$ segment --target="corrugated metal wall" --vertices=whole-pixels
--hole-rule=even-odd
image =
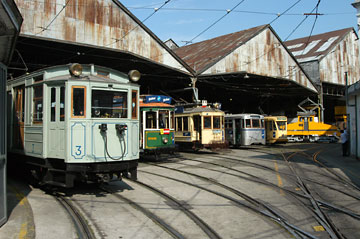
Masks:
[[[269,28],[265,30],[244,44],[213,66],[207,70],[202,74],[214,74],[246,71],[246,72],[258,75],[287,79],[294,81],[303,86],[314,91],[317,91],[310,81],[295,61],[282,45]]]
[[[4,65],[0,63],[0,120],[0,226],[6,222],[7,218],[7,206],[6,185],[6,109],[5,105],[6,93],[6,69]]]
[[[182,64],[176,59],[157,41],[153,35],[148,32],[124,11],[111,0],[72,0],[66,5],[64,0],[53,0],[33,1],[15,0],[24,20],[21,30],[21,34],[52,39],[61,40],[100,47],[115,49],[136,54],[153,61],[188,73]]]
[[[359,61],[359,48],[357,39],[355,34],[348,34],[344,39],[333,51],[326,55],[327,56],[320,61],[320,78],[322,82],[345,85],[345,72],[348,72],[348,85],[352,84],[359,80],[360,76]]]

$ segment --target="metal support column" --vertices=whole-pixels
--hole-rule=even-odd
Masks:
[[[7,204],[6,183],[7,183],[6,178],[6,101],[6,67],[0,63],[0,120],[0,226],[4,224],[7,220]]]

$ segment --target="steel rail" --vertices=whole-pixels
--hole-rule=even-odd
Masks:
[[[145,215],[170,235],[174,238],[179,239],[185,239],[185,237],[179,232],[160,218],[150,211],[145,208],[141,206],[137,203],[127,198],[116,193],[116,192],[109,189],[103,186],[99,187],[105,191],[109,193],[113,196],[127,203],[137,210],[141,212]]]
[[[285,191],[291,194],[305,199],[309,199],[310,198],[306,195],[301,194],[297,192],[284,188],[260,178],[254,175],[237,170],[226,166],[215,163],[209,162],[205,162],[200,160],[192,159],[183,159],[187,161],[192,161],[204,163],[221,167],[225,168],[229,170],[241,173],[246,175],[250,177],[246,177],[234,174],[227,172],[220,171],[220,170],[204,168],[204,169],[212,171],[218,172],[240,178],[242,179],[259,183],[269,186],[273,187],[273,188]],[[317,202],[323,206],[343,213],[348,215],[356,219],[360,220],[360,215],[356,213],[346,209],[333,205],[330,203],[317,199],[316,200]],[[341,192],[349,196],[353,196],[339,190],[339,192]],[[335,190],[337,190],[336,189],[332,187],[328,187]],[[308,181],[312,180],[306,179],[304,180]],[[176,164],[180,164],[179,162],[176,162]],[[327,186],[327,185],[320,184],[320,185]],[[359,199],[356,196],[355,199]]]
[[[288,223],[282,216],[278,214],[268,206],[244,194],[244,199],[251,202],[257,206],[253,206],[244,203],[232,197],[226,195],[198,185],[194,184],[184,181],[159,174],[154,173],[141,170],[138,171],[150,174],[165,178],[172,180],[195,187],[214,194],[227,199],[237,204],[245,207],[270,219],[280,225],[296,238],[304,238],[305,235],[307,239],[308,238],[314,238],[312,239],[318,238],[292,224]],[[155,166],[164,168],[186,174],[193,176],[212,183],[224,188],[240,196],[242,193],[232,188],[217,182],[214,180],[198,175],[177,169],[172,168],[158,165],[150,164]],[[257,209],[259,205],[267,210],[264,210]]]
[[[316,200],[311,193],[311,192],[299,176],[294,168],[290,163],[290,162],[284,153],[280,152],[284,160],[287,164],[290,169],[296,177],[300,188],[310,201],[314,209],[315,214],[316,212],[318,222],[323,226],[330,237],[335,239],[340,238],[344,238],[338,231],[336,227],[331,221],[325,213],[321,210],[320,206],[317,202]]]
[[[74,226],[76,230],[78,237],[78,238],[83,239],[96,239],[96,238],[86,220],[71,202],[63,196],[60,195],[56,193],[52,195],[66,211],[67,211],[71,218],[74,223]]]
[[[200,227],[203,231],[205,233],[212,239],[219,239],[222,237],[218,235],[216,231],[214,231],[211,227],[195,214],[191,211],[182,205],[183,204],[176,199],[168,194],[138,180],[137,181],[133,180],[129,180],[144,187],[154,192],[164,198],[175,203],[180,209],[183,212]]]
[[[292,174],[287,173],[283,172],[280,172],[276,171],[272,168],[262,165],[251,162],[244,161],[239,159],[229,158],[231,157],[218,156],[218,157],[229,160],[235,162],[253,166],[257,168],[259,168],[270,171],[275,172],[288,177],[292,178],[296,177]],[[360,200],[360,197],[341,190],[336,188],[329,185],[324,184],[320,182],[315,181],[306,177],[300,177],[305,181],[306,181],[323,186],[339,192],[344,194],[355,199]],[[345,183],[342,181],[338,180],[338,182]],[[245,173],[238,170],[236,171],[243,173]],[[231,170],[235,170],[235,171],[237,170],[233,169]]]

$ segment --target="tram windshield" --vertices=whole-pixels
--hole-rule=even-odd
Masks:
[[[160,110],[159,113],[159,127],[160,129],[163,128],[169,129],[170,127],[169,122],[170,124],[169,115],[169,110]]]
[[[92,90],[92,103],[91,107],[92,111],[92,118],[127,118],[127,93],[125,92],[112,91],[100,90]]]
[[[277,121],[277,125],[279,130],[286,130],[286,121]]]

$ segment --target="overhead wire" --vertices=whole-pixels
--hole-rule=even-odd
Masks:
[[[273,20],[269,23],[272,23],[278,19],[280,17],[284,15],[291,9],[301,1],[302,0],[299,0],[296,2],[291,6],[279,15]],[[240,2],[228,12],[221,18],[209,27],[202,32],[201,34],[217,23],[219,21],[231,12],[234,12],[236,7],[238,7],[241,3],[245,1],[246,0],[243,0]],[[142,23],[149,19],[151,17],[159,10],[163,8],[170,0],[166,1],[165,1],[162,6],[157,9],[155,9],[153,13],[143,20]],[[47,28],[54,22],[56,18],[60,13],[66,6],[70,1],[71,0],[68,0],[68,1],[61,11],[60,11],[54,19],[50,22],[46,28]],[[137,26],[136,27],[130,30],[127,34],[122,37],[122,39],[133,30],[134,30]],[[114,41],[116,42],[109,44],[109,45],[113,44],[118,41]],[[245,64],[249,64],[252,62],[248,62]],[[87,51],[86,54],[90,52],[91,50],[89,51]],[[275,49],[273,47],[273,49],[269,51],[269,52]],[[255,60],[259,57],[261,57],[262,56],[258,56]],[[300,25],[304,22],[302,21]],[[102,57],[104,56],[100,56],[98,57]],[[306,19],[308,16],[307,14]],[[159,55],[160,56],[164,54]],[[298,28],[299,24],[297,27]],[[263,54],[264,55],[267,53]],[[71,59],[74,57],[70,58]],[[152,74],[147,74],[150,75]]]
[[[315,25],[317,21],[318,17],[317,12],[318,14],[318,8],[321,1],[322,0],[318,0],[318,2],[315,8],[316,8],[316,13],[314,22],[311,29],[310,34],[307,39],[307,41],[301,55],[303,55],[304,52],[310,41],[310,39],[312,35]]]
[[[226,14],[221,17],[217,20],[204,30],[198,34],[189,41],[186,42],[185,45],[189,45],[188,44],[193,42],[193,40],[195,40],[197,38],[212,27],[220,21],[235,9],[246,0],[242,0],[237,4],[232,8],[233,9],[227,10]]]

